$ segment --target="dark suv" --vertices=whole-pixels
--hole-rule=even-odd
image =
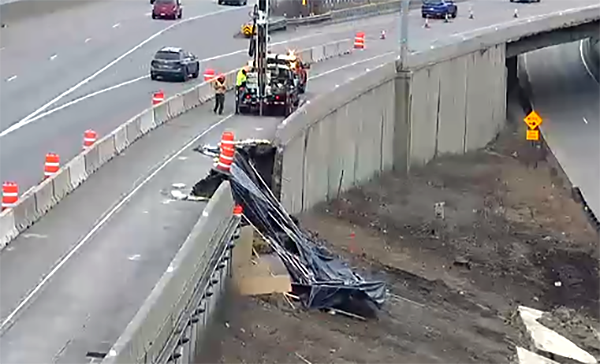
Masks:
[[[155,0],[153,4],[152,19],[161,18],[182,19],[182,8],[180,0]]]
[[[456,18],[458,8],[454,1],[450,0],[423,0],[421,11],[423,18],[443,18],[447,15],[453,18]]]
[[[185,82],[191,77],[193,78],[197,78],[199,74],[199,61],[196,56],[180,48],[170,47],[164,47],[156,53],[151,63],[150,75],[152,80],[171,78],[178,78]]]

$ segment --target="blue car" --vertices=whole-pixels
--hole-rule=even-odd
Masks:
[[[423,18],[443,18],[447,15],[453,18],[456,18],[458,9],[456,4],[451,0],[424,0],[421,9]]]

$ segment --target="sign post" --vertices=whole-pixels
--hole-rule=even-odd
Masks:
[[[527,124],[529,128],[526,133],[526,140],[535,141],[539,141],[539,126],[543,123],[543,119],[537,114],[535,110],[526,116],[523,120]]]
[[[526,140],[530,141],[532,149],[530,153],[534,160],[534,168],[537,168],[539,158],[541,157],[539,154],[540,146],[537,142],[540,138],[539,126],[542,124],[543,120],[534,110],[522,120],[527,124],[528,128],[526,132]]]

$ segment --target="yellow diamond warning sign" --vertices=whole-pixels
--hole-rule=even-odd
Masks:
[[[524,122],[528,125],[530,129],[535,129],[541,125],[543,121],[543,119],[534,111],[533,111],[524,118]]]
[[[540,140],[539,139],[539,130],[527,130],[526,137],[527,140],[536,141]]]

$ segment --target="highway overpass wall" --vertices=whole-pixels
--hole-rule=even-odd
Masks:
[[[342,192],[366,182],[380,173],[394,168],[408,171],[412,166],[423,165],[438,155],[463,153],[483,147],[496,137],[506,117],[506,84],[505,45],[501,44],[431,64],[427,63],[400,72],[396,62],[384,65],[340,86],[335,92],[318,98],[303,107],[278,128],[276,140],[278,153],[276,169],[282,174],[275,177],[283,205],[293,214],[307,210],[319,202],[337,197]]]

